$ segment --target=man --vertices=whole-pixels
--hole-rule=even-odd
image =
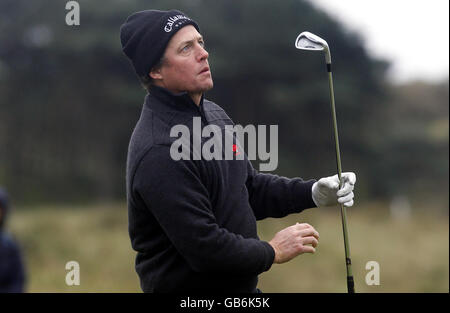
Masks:
[[[5,231],[5,225],[8,213],[10,207],[8,195],[4,189],[0,188],[0,263],[0,293],[20,293],[24,291],[25,276],[23,263],[19,247],[10,235]]]
[[[200,292],[207,293],[230,292],[258,292],[257,281],[259,274],[270,269],[273,263],[284,263],[303,253],[314,253],[320,235],[311,225],[298,223],[282,230],[269,242],[259,240],[256,230],[256,220],[268,217],[282,217],[309,208],[344,203],[347,207],[353,204],[353,189],[356,178],[353,173],[343,173],[344,187],[338,191],[339,182],[337,176],[307,181],[297,178],[292,179],[257,172],[246,157],[242,160],[197,159],[192,157],[196,152],[191,149],[189,159],[174,160],[169,152],[176,138],[171,137],[171,129],[177,125],[185,125],[193,133],[193,118],[200,118],[202,127],[213,124],[222,128],[233,123],[221,107],[204,98],[204,92],[214,87],[204,41],[197,23],[178,10],[164,11],[148,10],[132,14],[121,27],[121,41],[124,52],[131,61],[137,74],[148,90],[140,117],[130,140],[127,164],[127,194],[129,214],[129,232],[133,248],[137,251],[136,268],[144,292]]]

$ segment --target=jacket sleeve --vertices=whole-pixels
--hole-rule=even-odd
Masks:
[[[300,178],[294,178],[290,179],[285,177],[271,174],[261,173],[254,169],[250,161],[248,161],[248,176],[246,184],[249,194],[249,198],[250,204],[254,212],[256,219],[259,220],[269,217],[283,217],[292,213],[298,213],[308,208],[312,208],[316,206],[312,198],[312,186],[316,180],[311,180],[305,181]]]
[[[133,190],[138,193],[161,226],[168,238],[194,271],[201,272],[227,272],[251,274],[258,274],[268,270],[272,265],[274,258],[274,249],[266,242],[251,238],[245,238],[239,234],[231,233],[227,229],[219,227],[212,210],[208,191],[202,178],[196,161],[188,160],[173,161],[169,156],[169,148],[164,146],[154,146],[141,161],[133,182]]]

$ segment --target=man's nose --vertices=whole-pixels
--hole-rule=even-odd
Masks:
[[[209,56],[209,54],[204,47],[200,46],[199,45],[199,50],[200,48],[198,55],[198,60],[201,61],[208,58]]]

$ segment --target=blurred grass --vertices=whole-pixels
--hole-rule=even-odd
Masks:
[[[127,210],[125,205],[119,204],[108,205],[104,204],[88,207],[37,208],[22,210],[17,209],[11,217],[10,229],[23,248],[27,265],[28,282],[26,288],[28,292],[140,292],[139,280],[134,270],[134,262],[135,254],[131,247],[127,226]],[[65,269],[66,263],[73,260],[78,262],[80,266],[80,286],[67,286],[65,282],[66,275],[69,271]]]
[[[408,220],[396,220],[391,218],[386,203],[372,203],[347,209],[347,220],[353,272],[356,292],[449,292],[449,235],[448,216],[439,215],[436,211],[417,209]],[[313,209],[289,216],[281,220],[271,219],[258,222],[262,240],[270,240],[278,230],[299,222],[310,223],[320,234],[319,244],[315,254],[304,254],[285,264],[273,265],[270,271],[263,273],[260,277],[260,289],[264,292],[347,292],[345,258],[340,209]],[[368,261],[377,261],[380,267],[380,286],[367,285],[365,279],[370,270],[364,269]]]
[[[9,229],[20,243],[24,252],[28,278],[26,292],[140,292],[139,281],[134,269],[135,252],[131,248],[127,227],[127,212],[125,204],[103,204],[81,207],[17,208],[11,216]],[[350,208],[347,212],[353,273],[357,292],[449,292],[449,238],[448,215],[435,213],[431,210],[415,210],[409,220],[391,220],[386,203],[373,203]],[[308,222],[320,232],[320,244],[315,254],[302,255],[287,263],[273,266],[269,271],[260,275],[259,288],[264,292],[346,292],[346,277],[340,211],[336,209],[312,209],[280,219],[268,219],[258,222],[259,235],[262,240],[269,240],[280,230],[297,222]],[[80,286],[67,286],[65,282],[65,264],[73,260],[80,264]],[[365,266],[368,261],[377,261],[380,265],[380,286],[368,286],[365,282],[366,271]]]

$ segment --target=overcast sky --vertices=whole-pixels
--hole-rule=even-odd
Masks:
[[[392,65],[389,77],[395,82],[400,83],[417,79],[436,81],[448,78],[449,72],[449,0],[309,0],[314,5],[325,10],[330,15],[334,17],[350,30],[359,32],[365,40],[368,51],[374,56],[382,57],[392,61]],[[330,43],[331,53],[333,48]]]

